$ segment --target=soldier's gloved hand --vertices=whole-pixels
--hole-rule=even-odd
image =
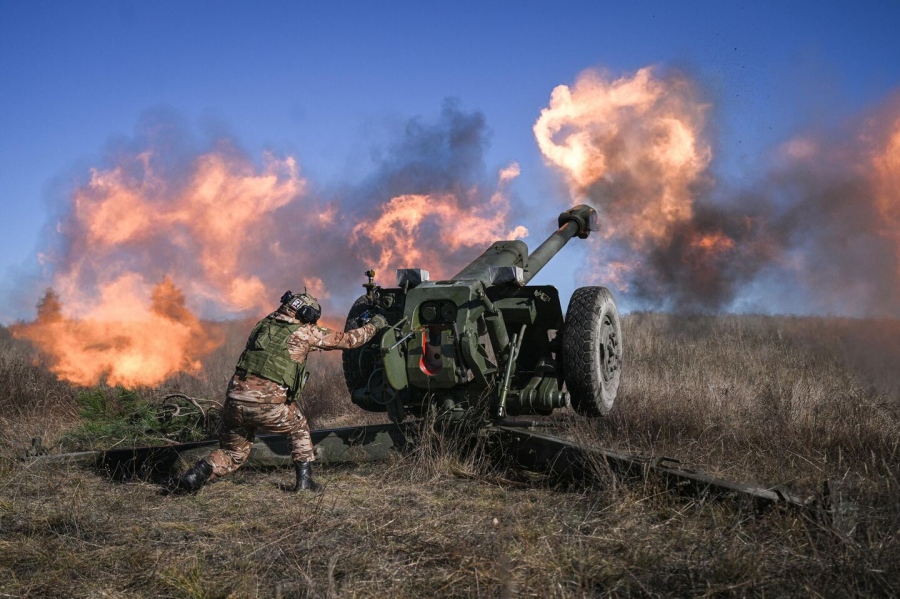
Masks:
[[[357,327],[361,327],[368,323],[372,318],[372,313],[367,310],[360,314],[357,318]]]
[[[369,320],[368,324],[375,325],[376,331],[386,327],[388,323],[385,317],[379,314],[374,316]]]

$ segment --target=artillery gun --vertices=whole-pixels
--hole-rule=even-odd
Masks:
[[[527,285],[572,237],[586,238],[598,228],[595,210],[582,204],[560,214],[559,229],[530,254],[523,241],[497,241],[455,276],[443,281],[430,281],[426,270],[398,269],[396,287],[382,288],[374,283],[374,271],[367,271],[366,293],[350,307],[345,329],[355,328],[369,315],[382,314],[389,323],[361,348],[342,352],[344,376],[353,402],[367,411],[386,412],[394,423],[316,430],[311,433],[318,461],[328,463],[383,459],[407,448],[422,430],[419,422],[401,423],[407,414],[436,416],[440,422],[475,424],[488,442],[477,449],[509,457],[511,464],[565,481],[607,481],[609,474],[643,481],[652,472],[673,492],[704,497],[746,497],[757,507],[783,506],[819,518],[852,509],[832,506],[828,491],[818,500],[806,500],[777,489],[723,480],[678,465],[678,460],[624,454],[521,428],[522,422],[502,422],[506,416],[547,414],[566,405],[586,416],[606,415],[614,406],[621,375],[622,335],[618,312],[612,296],[605,287],[582,287],[574,291],[564,318],[558,292],[554,286]],[[158,447],[118,448],[112,450],[34,457],[29,460],[93,464],[119,478],[155,474],[170,478],[174,463],[193,463],[219,442],[211,440]],[[247,460],[264,467],[293,464],[292,443],[282,435],[262,435]]]
[[[575,289],[564,318],[557,289],[551,285],[535,286],[527,285],[572,237],[586,238],[597,229],[597,214],[590,206],[580,205],[559,214],[558,229],[531,254],[521,240],[495,241],[486,251],[450,279],[432,282],[424,269],[397,269],[397,287],[384,288],[374,284],[375,271],[367,271],[366,293],[351,306],[344,330],[355,328],[371,314],[382,314],[390,324],[365,346],[343,353],[343,372],[353,403],[367,411],[386,412],[392,421],[401,422],[408,413],[420,417],[430,412],[452,422],[473,416],[484,422],[496,422],[507,416],[534,414],[546,415],[567,405],[586,416],[606,415],[613,406],[621,377],[622,335],[618,312],[610,291],[603,287],[584,287]]]

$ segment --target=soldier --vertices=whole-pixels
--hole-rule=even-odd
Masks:
[[[220,447],[198,462],[181,477],[175,489],[180,492],[195,492],[210,480],[223,476],[239,468],[248,457],[257,427],[290,436],[296,475],[295,493],[302,490],[319,491],[321,486],[312,480],[311,463],[315,459],[309,426],[294,400],[302,389],[308,377],[306,370],[307,355],[312,349],[341,350],[357,348],[369,341],[387,323],[383,316],[376,315],[360,327],[346,332],[338,332],[316,324],[321,314],[321,308],[316,299],[307,293],[293,294],[289,291],[282,296],[279,308],[256,325],[238,362],[235,373],[229,383],[222,417],[224,429],[220,437]]]

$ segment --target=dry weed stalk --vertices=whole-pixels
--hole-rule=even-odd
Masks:
[[[291,473],[242,470],[190,497],[167,496],[148,483],[117,484],[90,471],[23,467],[11,458],[35,435],[56,439],[78,418],[71,407],[76,392],[34,365],[28,349],[0,336],[0,372],[4,468],[0,474],[0,594],[18,596],[337,597],[506,596],[515,593],[546,597],[624,596],[896,596],[900,591],[900,500],[897,323],[740,316],[691,318],[638,313],[625,318],[626,362],[619,406],[607,420],[584,421],[563,413],[554,419],[582,441],[637,453],[675,456],[723,477],[772,483],[786,482],[795,490],[815,490],[824,478],[858,507],[849,526],[829,526],[787,514],[756,515],[729,505],[685,501],[633,484],[562,492],[546,486],[509,484],[450,437],[435,434],[410,454],[385,463],[321,467],[325,494],[299,498],[280,490]],[[316,426],[358,423],[374,417],[351,407],[338,371],[319,363],[304,404]],[[237,331],[203,378],[178,377],[151,392],[220,398],[246,330]]]

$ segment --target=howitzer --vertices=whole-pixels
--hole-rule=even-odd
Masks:
[[[579,413],[591,416],[604,415],[613,407],[621,375],[622,335],[618,313],[612,295],[605,287],[582,287],[574,291],[564,318],[558,292],[554,286],[529,286],[529,282],[572,237],[586,238],[597,226],[597,214],[590,206],[579,205],[559,215],[559,229],[530,254],[525,243],[518,240],[497,241],[455,276],[434,282],[423,269],[398,269],[396,287],[386,288],[374,284],[374,271],[367,271],[366,293],[350,307],[345,329],[358,327],[360,315],[373,312],[383,314],[390,325],[363,347],[343,353],[343,373],[354,404],[369,411],[386,412],[394,422],[401,422],[409,413],[420,417],[430,412],[455,421],[474,414],[485,421],[495,421],[510,415],[543,414],[570,405]]]

